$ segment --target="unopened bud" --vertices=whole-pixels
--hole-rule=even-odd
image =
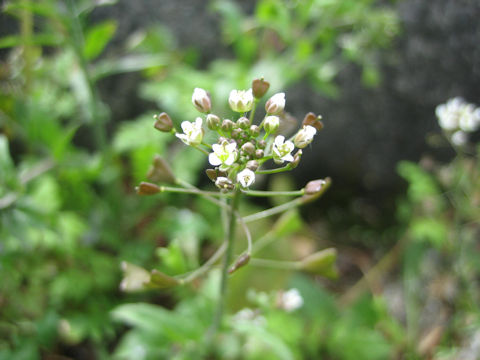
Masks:
[[[262,139],[263,140],[258,141],[258,144],[257,144],[260,149],[265,149],[266,145],[266,141]]]
[[[228,119],[224,119],[221,126],[222,131],[229,132],[233,129],[234,125],[233,121],[232,121]]]
[[[277,115],[284,111],[285,105],[285,93],[278,93],[274,95],[266,102],[265,107],[266,113],[272,115]]]
[[[252,137],[256,137],[258,136],[260,132],[260,128],[256,125],[251,125],[250,128],[250,132]]]
[[[317,116],[312,112],[308,112],[310,113],[307,113],[302,122],[303,127],[304,126],[312,126],[318,131],[322,130],[324,125],[323,124],[320,120],[322,119],[322,115]]]
[[[300,149],[295,153],[294,158],[295,159],[291,162],[290,162],[288,166],[292,169],[296,168],[299,164],[301,159],[302,154],[302,150]]]
[[[259,165],[258,161],[254,160],[251,160],[247,162],[246,167],[254,172],[258,169]]]
[[[201,112],[206,113],[210,112],[211,106],[211,101],[210,96],[206,90],[199,88],[195,88],[192,97],[192,102],[196,109]]]
[[[266,93],[268,90],[270,86],[269,82],[265,81],[262,76],[262,78],[253,80],[252,85],[252,91],[255,98],[259,99],[263,97]]]
[[[255,151],[255,147],[252,143],[248,142],[241,147],[241,148],[246,154],[253,155],[253,154]]]
[[[248,118],[244,117],[242,117],[238,119],[237,122],[238,127],[240,127],[242,129],[246,129],[250,126],[250,122]]]
[[[305,187],[305,194],[308,195],[313,195],[321,191],[322,189],[326,184],[327,183],[326,180],[320,179],[317,180],[309,181]]]
[[[160,114],[152,116],[155,120],[154,127],[158,130],[164,132],[170,132],[173,128],[173,124],[171,119],[167,113],[163,112]]]
[[[147,179],[154,182],[160,182],[171,183],[171,184],[175,183],[175,177],[167,161],[158,154],[154,156],[154,160],[147,173]]]
[[[257,159],[263,158],[264,154],[264,151],[261,149],[257,149],[255,152],[254,157]]]
[[[217,130],[220,126],[221,122],[219,117],[213,114],[208,114],[206,118],[206,122],[207,126],[210,130]]]
[[[240,135],[242,132],[242,130],[238,128],[231,130],[231,137],[234,139],[239,139]]]
[[[264,120],[264,128],[267,133],[273,133],[278,129],[280,122],[280,120],[278,116],[270,115],[272,116],[267,116]]]
[[[146,182],[142,182],[136,187],[136,191],[138,195],[152,195],[160,192],[161,191],[160,187],[155,184]]]
[[[246,253],[240,255],[233,265],[229,268],[228,273],[230,274],[234,272],[240,268],[248,264],[250,259],[250,255]]]
[[[234,186],[231,180],[226,177],[222,177],[220,176],[216,178],[215,184],[222,192],[226,192],[230,191],[234,189]]]

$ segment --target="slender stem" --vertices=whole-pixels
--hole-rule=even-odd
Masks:
[[[242,189],[242,193],[249,196],[265,197],[278,196],[300,196],[304,195],[304,191],[302,188],[301,190],[291,191],[263,191],[249,190],[243,191]]]
[[[202,152],[203,154],[208,155],[210,154],[205,150],[197,146],[193,146],[194,148]]]
[[[240,191],[236,190],[233,199],[231,200],[229,216],[229,222],[226,234],[227,247],[225,255],[223,261],[222,273],[221,277],[220,290],[219,298],[215,316],[212,330],[214,334],[217,332],[221,325],[222,318],[226,300],[227,286],[228,282],[228,274],[229,266],[232,256],[235,231],[235,226],[237,221],[236,214],[236,209],[238,208],[239,200],[241,193]]]
[[[205,146],[210,149],[213,147],[209,144],[203,141],[202,142],[201,144]]]
[[[186,274],[181,278],[181,282],[184,283],[188,283],[201,276],[210,270],[210,269],[221,257],[224,254],[227,247],[227,244],[224,242],[216,251],[202,266],[195,270],[191,272]]]
[[[291,170],[291,167],[288,165],[283,167],[274,169],[258,170],[255,172],[258,174],[273,174],[282,172],[286,171]]]
[[[295,207],[302,205],[303,201],[303,199],[302,198],[298,198],[288,202],[271,208],[263,211],[258,212],[248,216],[243,217],[243,221],[246,223],[251,222],[265,218],[274,215],[281,213]]]
[[[249,261],[251,265],[265,267],[279,269],[286,269],[284,270],[297,269],[299,266],[299,262],[295,261],[284,261],[265,259],[253,258]]]
[[[189,188],[189,189],[173,187],[165,186],[160,186],[160,192],[167,192],[180,193],[193,194],[207,196],[232,197],[231,196],[230,194],[222,194],[221,192],[205,191],[194,188]]]
[[[249,120],[251,124],[253,124],[255,111],[258,103],[259,101],[259,100],[255,98],[252,109],[250,113]]]

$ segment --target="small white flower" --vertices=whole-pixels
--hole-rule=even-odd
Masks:
[[[468,103],[459,97],[448,100],[447,103],[437,106],[436,111],[435,110],[440,126],[447,131],[452,131],[460,129],[465,132],[472,132],[477,130],[480,126],[480,108],[476,108],[473,104]]]
[[[195,146],[199,145],[202,141],[203,136],[202,121],[201,117],[197,117],[195,122],[184,121],[181,123],[181,127],[184,133],[180,134],[176,133],[175,135],[180,139],[187,145]]]
[[[253,106],[254,100],[252,89],[247,90],[232,90],[230,93],[228,102],[232,110],[236,112],[242,113],[247,112],[251,110]]]
[[[251,170],[247,168],[245,168],[245,169],[238,173],[237,176],[237,180],[241,185],[242,187],[246,188],[253,184],[255,180],[255,173]]]
[[[223,168],[230,166],[235,162],[237,154],[237,149],[236,151],[237,144],[234,142],[230,143],[225,140],[220,144],[213,144],[212,147],[213,153],[209,153],[209,161],[211,165],[215,166],[222,165]]]
[[[195,88],[192,97],[192,102],[195,107],[198,111],[203,112],[205,113],[210,111],[211,107],[211,100],[209,95],[208,92],[201,88]]]
[[[307,125],[300,130],[298,132],[294,138],[294,145],[300,149],[304,148],[312,142],[315,135],[317,131],[316,130],[313,126]]]
[[[271,133],[275,132],[278,128],[279,126],[280,120],[278,116],[271,115],[264,118],[264,128],[267,133]]]
[[[236,313],[233,317],[233,321],[236,322],[253,322],[253,323],[258,326],[262,326],[266,324],[266,319],[262,316],[260,314],[258,310],[253,310],[249,308],[244,308]]]
[[[294,160],[293,156],[291,154],[294,148],[294,144],[290,141],[285,141],[285,136],[279,135],[274,139],[273,150],[273,159],[275,163],[280,164],[286,161],[290,162]]]
[[[467,135],[464,131],[460,130],[458,130],[452,134],[451,139],[452,143],[456,145],[457,146],[462,146],[466,144],[467,140]]]
[[[286,101],[285,98],[285,93],[278,93],[274,95],[268,100],[267,101],[265,105],[265,109],[268,114],[279,114],[284,110]]]
[[[304,302],[302,297],[298,290],[295,288],[293,288],[289,290],[280,294],[279,293],[278,303],[279,307],[287,311],[287,312],[291,312],[299,308],[304,305],[303,304]]]

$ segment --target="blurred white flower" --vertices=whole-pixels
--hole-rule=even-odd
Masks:
[[[196,109],[202,112],[206,113],[210,111],[211,107],[211,100],[209,95],[208,92],[201,88],[195,88],[192,97],[192,102]]]
[[[249,308],[244,308],[236,313],[233,317],[233,321],[236,322],[252,322],[256,325],[261,326],[265,325],[266,321],[264,317],[260,315],[258,310],[253,310]]]
[[[456,97],[449,100],[444,104],[438,105],[435,111],[440,125],[445,131],[451,131],[459,129],[465,132],[472,132],[477,130],[480,126],[480,108],[476,108],[473,104],[468,103],[460,97]]]
[[[236,149],[237,145],[235,142],[230,143],[225,140],[220,144],[213,144],[212,147],[213,153],[209,153],[209,161],[211,165],[215,166],[222,165],[223,168],[230,166],[235,162],[237,153]]]
[[[279,114],[284,110],[286,101],[285,98],[285,93],[281,92],[283,93],[278,93],[274,95],[269,99],[267,101],[265,105],[265,109],[268,114]]]
[[[254,100],[252,89],[247,90],[232,90],[230,93],[228,102],[232,110],[236,112],[242,113],[247,112],[251,110],[253,106]]]
[[[312,142],[315,135],[317,131],[313,126],[307,125],[300,130],[298,132],[294,138],[294,145],[300,149],[304,148]]]
[[[195,146],[199,145],[202,141],[203,138],[202,119],[198,116],[194,122],[184,121],[181,123],[181,127],[184,133],[180,134],[176,133],[175,135],[180,139],[187,145]]]
[[[234,186],[231,180],[226,177],[217,177],[217,179],[215,181],[215,185],[220,189],[223,191],[226,191],[233,190]]]
[[[266,132],[267,133],[271,133],[275,132],[278,128],[279,126],[280,120],[278,116],[271,115],[264,118],[264,128]]]
[[[294,148],[294,144],[290,141],[285,141],[285,136],[279,135],[275,138],[274,142],[272,152],[273,150],[273,159],[275,163],[280,164],[286,161],[290,162],[294,160],[293,156],[291,154]]]
[[[459,130],[452,134],[451,139],[452,143],[456,145],[457,146],[462,146],[466,144],[467,140],[467,135],[464,131],[460,130]]]
[[[279,293],[279,298],[278,296],[277,302],[278,306],[288,312],[291,312],[303,306],[304,302],[302,297],[298,290],[295,288],[293,288],[289,290],[288,291]]]
[[[245,169],[238,173],[237,176],[237,180],[241,185],[242,187],[246,188],[253,184],[255,180],[255,173],[251,170],[247,168],[245,168]]]

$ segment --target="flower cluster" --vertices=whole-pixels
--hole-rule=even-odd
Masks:
[[[472,104],[468,103],[463,99],[459,97],[456,97],[436,107],[436,115],[438,119],[440,127],[451,136],[451,139],[454,144],[459,146],[464,145],[467,141],[467,133],[474,132],[480,128],[480,108]]]
[[[239,187],[244,189],[250,187],[255,181],[256,174],[280,172],[292,169],[298,165],[303,149],[309,145],[318,131],[322,129],[323,125],[319,117],[312,113],[306,115],[301,127],[291,138],[287,139],[284,135],[278,134],[286,103],[285,93],[276,93],[265,102],[265,115],[258,125],[254,123],[254,116],[257,104],[269,89],[269,83],[262,79],[257,79],[252,82],[252,87],[247,90],[232,90],[229,95],[228,102],[229,106],[238,117],[233,119],[222,118],[212,113],[212,102],[209,94],[205,89],[195,88],[192,97],[192,104],[199,112],[203,113],[203,117],[197,117],[194,122],[186,121],[181,123],[182,133],[177,133],[168,115],[164,113],[156,116],[155,128],[161,131],[173,132],[184,143],[208,154],[208,161],[214,168],[207,171],[209,177],[221,191],[227,192]],[[216,143],[208,144],[204,142],[204,136],[206,129],[216,133]],[[273,160],[274,164],[283,166],[275,169],[261,169],[268,160]]]

